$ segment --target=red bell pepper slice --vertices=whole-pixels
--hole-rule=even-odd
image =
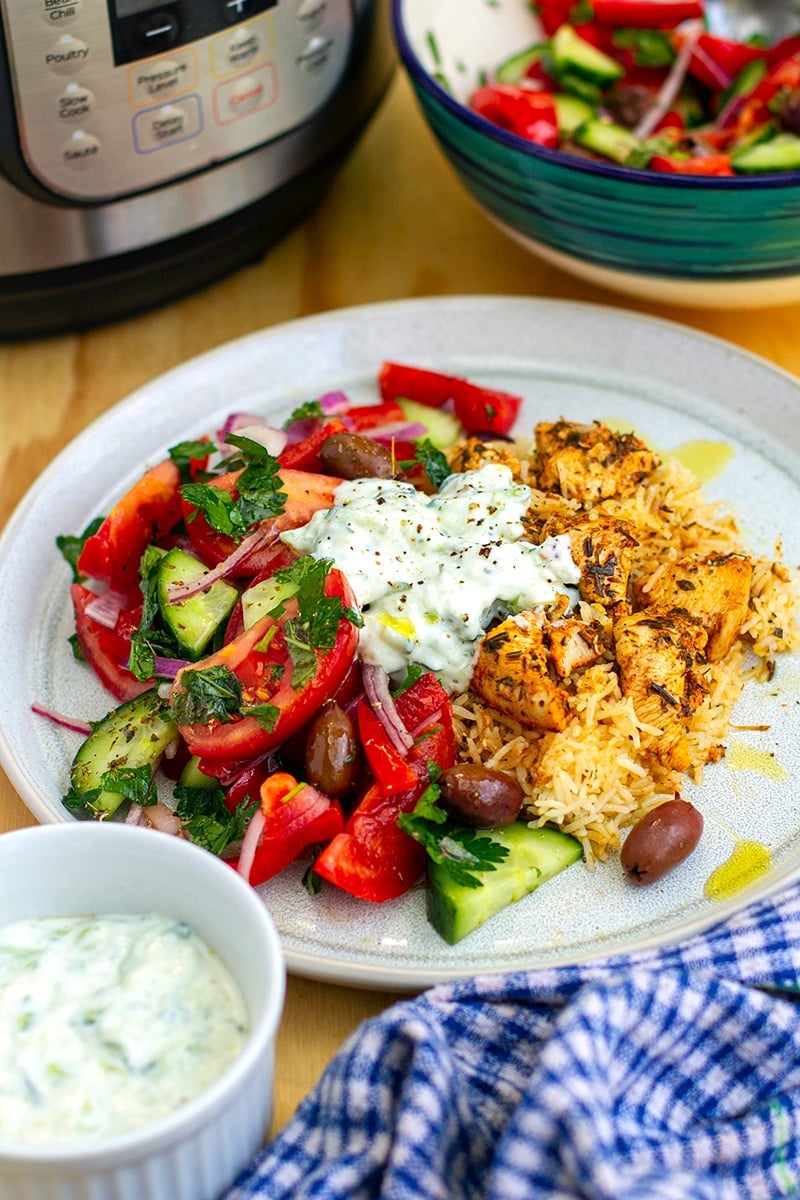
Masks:
[[[552,36],[560,26],[571,21],[572,12],[576,5],[576,0],[536,0],[532,7],[538,15],[544,30],[548,37]]]
[[[407,757],[418,778],[412,788],[386,797],[376,783],[368,789],[349,818],[343,832],[334,837],[315,862],[314,869],[319,876],[357,898],[379,903],[402,895],[422,876],[426,865],[426,854],[423,848],[397,825],[399,813],[411,811],[428,784],[428,762],[433,761],[443,768],[453,765],[455,758],[455,742],[451,710],[447,694],[433,675],[427,674],[396,698],[396,706],[405,726],[418,736]]]
[[[704,5],[702,0],[592,0],[592,7],[594,18],[599,24],[620,27],[670,29],[686,20],[704,17]]]
[[[141,602],[121,610],[113,629],[97,622],[85,611],[98,597],[79,583],[71,585],[71,598],[74,610],[76,637],[84,658],[91,667],[104,687],[120,701],[126,701],[139,695],[152,686],[152,682],[141,682],[125,667],[130,655],[132,633],[138,628],[141,612]]]
[[[405,398],[430,407],[438,408],[444,406],[452,397],[461,380],[440,372],[393,362],[384,362],[379,373],[378,384],[381,395],[385,401]]]
[[[730,154],[715,154],[714,155],[698,156],[682,158],[665,155],[654,155],[650,161],[650,167],[654,170],[666,173],[685,175],[724,176],[730,176],[734,174],[731,164]]]
[[[764,50],[741,43],[729,41],[709,34],[701,34],[695,44],[688,65],[688,70],[691,75],[712,90],[718,92],[728,87],[748,64],[764,57]]]
[[[362,432],[386,425],[404,423],[408,420],[403,410],[394,398],[388,398],[378,404],[357,406],[350,409],[342,418],[343,422],[348,430],[352,432]]]
[[[182,512],[179,492],[180,478],[178,468],[169,458],[146,472],[113,507],[97,531],[86,540],[78,558],[77,569],[81,576],[105,582],[114,590],[125,591],[138,584],[140,560],[145,549],[151,541],[171,530],[181,518]]]
[[[382,794],[388,796],[407,790],[415,785],[417,777],[413,767],[394,746],[378,716],[367,702],[361,699],[357,703],[356,709],[359,738],[371,771]]]
[[[508,84],[484,85],[474,91],[470,99],[470,107],[477,113],[501,128],[527,140],[551,148],[558,148],[560,137],[555,104],[551,94]]]
[[[331,435],[347,432],[347,427],[340,418],[334,417],[299,442],[288,444],[278,456],[281,467],[299,471],[324,474],[320,456],[320,450],[324,441]]]
[[[299,783],[290,773],[278,772],[267,777],[261,785],[260,801],[264,819],[264,827],[257,846],[249,874],[249,881],[252,886],[257,886],[276,876],[310,846],[327,842],[343,830],[345,822],[340,803],[305,783]]]
[[[468,433],[489,432],[507,435],[518,415],[522,402],[521,397],[472,383],[460,377],[397,363],[387,362],[380,368],[379,383],[382,395],[401,396],[430,407],[440,407],[452,400],[455,413]]]

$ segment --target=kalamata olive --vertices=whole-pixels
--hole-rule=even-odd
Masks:
[[[305,750],[306,777],[312,785],[330,797],[339,798],[347,794],[354,785],[358,764],[358,747],[354,723],[347,713],[334,701],[328,701],[309,725]]]
[[[699,842],[703,828],[702,814],[688,802],[676,797],[651,810],[634,825],[623,844],[621,855],[622,866],[629,879],[637,885],[653,882],[661,878],[690,855]]]
[[[320,458],[325,469],[329,473],[343,479],[352,480],[360,478],[391,478],[394,472],[391,453],[388,449],[365,435],[354,433],[337,433],[329,436],[323,441],[320,451]]]
[[[480,764],[463,763],[444,770],[439,779],[441,790],[440,802],[454,818],[470,826],[486,828],[508,825],[518,817],[523,799],[523,791],[516,779],[504,772],[484,767]]]

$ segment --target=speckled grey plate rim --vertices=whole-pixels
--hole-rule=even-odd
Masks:
[[[403,300],[336,310],[247,335],[185,363],[134,392],[81,433],[31,486],[0,537],[0,633],[7,648],[7,681],[0,697],[0,762],[32,813],[44,822],[73,820],[59,803],[69,762],[78,740],[29,713],[34,698],[96,719],[111,706],[86,669],[51,651],[69,634],[68,578],[52,544],[55,533],[78,531],[178,439],[202,432],[231,409],[253,404],[280,417],[300,401],[341,386],[358,402],[372,398],[376,371],[384,358],[403,359],[477,377],[525,393],[532,419],[559,415],[645,418],[646,431],[663,448],[703,435],[728,440],[736,449],[736,470],[720,479],[720,494],[742,500],[746,533],[762,545],[777,533],[787,534],[789,562],[800,562],[800,543],[789,519],[800,503],[800,385],[792,376],[745,351],[694,329],[618,309],[564,301],[485,295]],[[297,974],[339,983],[408,990],[467,975],[557,964],[646,947],[688,936],[800,876],[800,820],[792,818],[791,789],[799,768],[796,750],[776,725],[779,756],[787,767],[786,786],[727,777],[717,791],[743,793],[754,824],[736,826],[738,836],[764,835],[775,855],[775,871],[744,894],[716,906],[702,900],[702,882],[731,845],[714,821],[706,846],[675,875],[648,890],[625,887],[613,862],[593,873],[573,869],[454,947],[445,946],[425,923],[422,890],[382,907],[360,904],[330,889],[314,900],[300,888],[300,866],[259,889],[280,931],[289,969]],[[764,832],[764,813],[778,811],[780,822]],[[759,500],[766,488],[773,495],[769,507]],[[709,783],[702,790],[703,802],[716,789]]]

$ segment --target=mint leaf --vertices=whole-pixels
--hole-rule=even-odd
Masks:
[[[183,689],[172,696],[172,716],[180,724],[205,723],[215,719],[221,722],[229,722],[240,710],[242,687],[236,675],[225,666],[220,665],[201,669],[185,669],[179,677]]]

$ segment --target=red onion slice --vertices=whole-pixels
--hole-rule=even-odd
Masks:
[[[405,726],[398,712],[390,691],[388,674],[378,665],[364,663],[361,668],[366,696],[392,743],[399,753],[405,756],[413,744],[413,738]]]
[[[85,610],[87,616],[98,624],[109,629],[115,629],[120,613],[125,605],[125,599],[120,593],[112,591],[106,591],[88,603]]]
[[[334,391],[323,395],[319,397],[318,402],[324,415],[328,416],[341,414],[347,410],[350,406],[350,402],[348,397],[343,391]]]
[[[259,806],[250,821],[242,842],[237,870],[249,884],[251,871],[256,851],[265,823],[263,809]]]
[[[389,443],[393,441],[412,441],[426,436],[429,431],[422,423],[397,422],[377,427],[366,431],[366,435],[381,443]]]
[[[92,727],[88,722],[78,720],[67,716],[38,702],[33,702],[30,709],[36,714],[46,718],[55,724],[70,731],[87,736],[91,733]]]
[[[193,581],[180,584],[174,584],[168,588],[168,597],[171,603],[186,599],[206,589],[213,583],[229,574],[254,551],[272,543],[279,536],[273,530],[257,529],[240,543],[232,553],[215,566]]]
[[[696,47],[697,41],[704,28],[701,21],[687,23],[684,27],[685,40],[656,98],[653,106],[644,115],[633,131],[636,137],[642,139],[648,138],[662,118],[670,111],[688,71],[689,64]]]

